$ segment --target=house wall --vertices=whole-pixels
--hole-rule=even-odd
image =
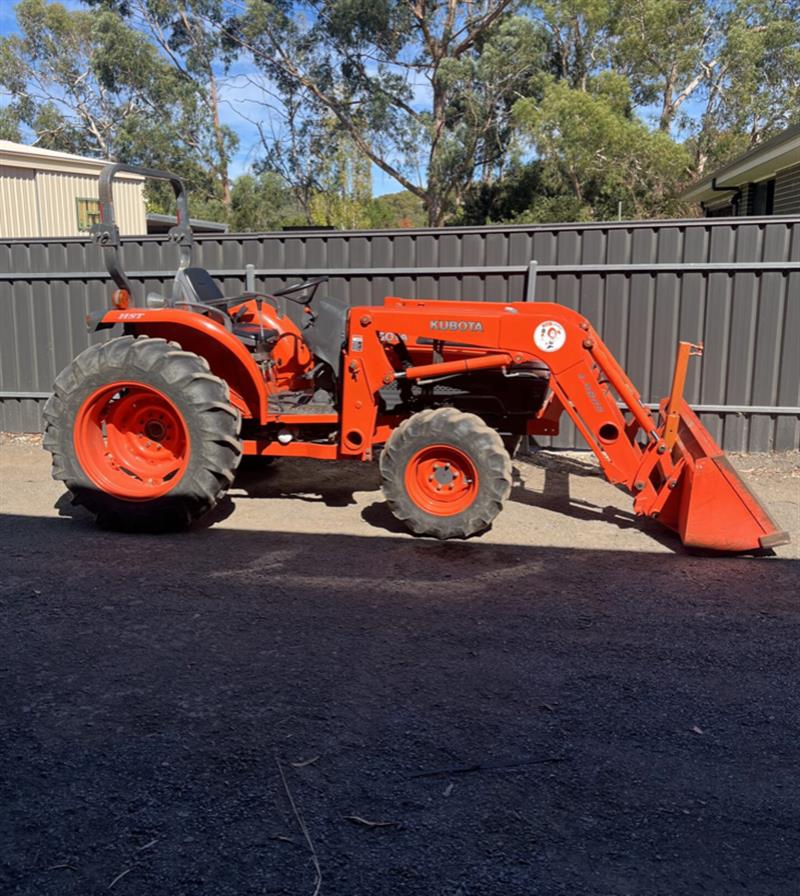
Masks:
[[[753,201],[754,197],[753,184],[746,184],[742,185],[740,198],[738,206],[738,216],[753,215]]]
[[[800,214],[800,164],[778,172],[776,176],[774,207],[774,214]]]

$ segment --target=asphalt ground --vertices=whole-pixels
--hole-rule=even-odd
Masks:
[[[86,894],[285,894],[494,896],[740,894],[800,894],[800,454],[732,458],[794,541],[768,558],[693,556],[668,532],[632,517],[630,498],[603,481],[586,455],[546,453],[515,461],[517,486],[489,534],[463,543],[438,543],[405,535],[385,509],[374,466],[282,461],[259,473],[248,469],[210,520],[184,535],[136,536],[100,532],[49,477],[49,459],[33,439],[0,439],[0,893],[36,896]]]

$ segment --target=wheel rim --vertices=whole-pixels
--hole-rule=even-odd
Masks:
[[[416,453],[408,463],[405,475],[405,487],[412,501],[428,513],[439,516],[450,516],[462,512],[472,504],[477,494],[479,485],[477,470],[471,458],[464,452],[450,445],[437,444],[425,447]]]
[[[77,415],[74,433],[76,453],[83,470],[96,486],[105,492],[128,500],[151,500],[168,492],[179,482],[188,465],[190,453],[189,433],[183,417],[174,404],[162,393],[153,387],[133,382],[116,382],[98,389],[85,400]]]

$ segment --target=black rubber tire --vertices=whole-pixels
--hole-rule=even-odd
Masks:
[[[475,415],[451,408],[428,409],[413,415],[398,426],[387,442],[381,454],[380,465],[383,493],[392,512],[414,534],[442,539],[467,538],[488,529],[511,491],[512,481],[512,465],[500,435]],[[450,516],[438,516],[427,512],[412,500],[405,487],[406,466],[417,452],[431,444],[451,445],[469,456],[478,473],[479,489],[473,501],[465,510]]]
[[[158,338],[123,336],[89,348],[76,357],[57,377],[54,390],[44,409],[44,446],[52,455],[52,476],[65,483],[73,497],[73,503],[82,505],[95,514],[100,526],[126,531],[164,532],[182,529],[212,509],[232,483],[243,451],[240,440],[241,416],[231,403],[227,383],[212,374],[205,359],[195,354],[182,351],[180,345]],[[174,489],[152,500],[128,500],[103,492],[89,478],[78,461],[73,434],[77,413],[87,397],[106,384],[126,380],[140,382],[154,387],[168,397],[180,413],[188,430],[191,447],[187,468]]]

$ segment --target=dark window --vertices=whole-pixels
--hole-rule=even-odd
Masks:
[[[754,184],[751,187],[750,213],[754,215],[769,215],[773,214],[775,188],[775,178],[769,180]]]
[[[77,206],[77,218],[78,230],[82,232],[88,232],[93,224],[100,223],[101,218],[100,213],[100,204],[98,199],[81,198],[77,198],[76,202]]]
[[[705,216],[710,218],[721,217],[730,217],[735,215],[734,207],[730,204],[719,206],[712,209],[706,208],[705,211]]]

